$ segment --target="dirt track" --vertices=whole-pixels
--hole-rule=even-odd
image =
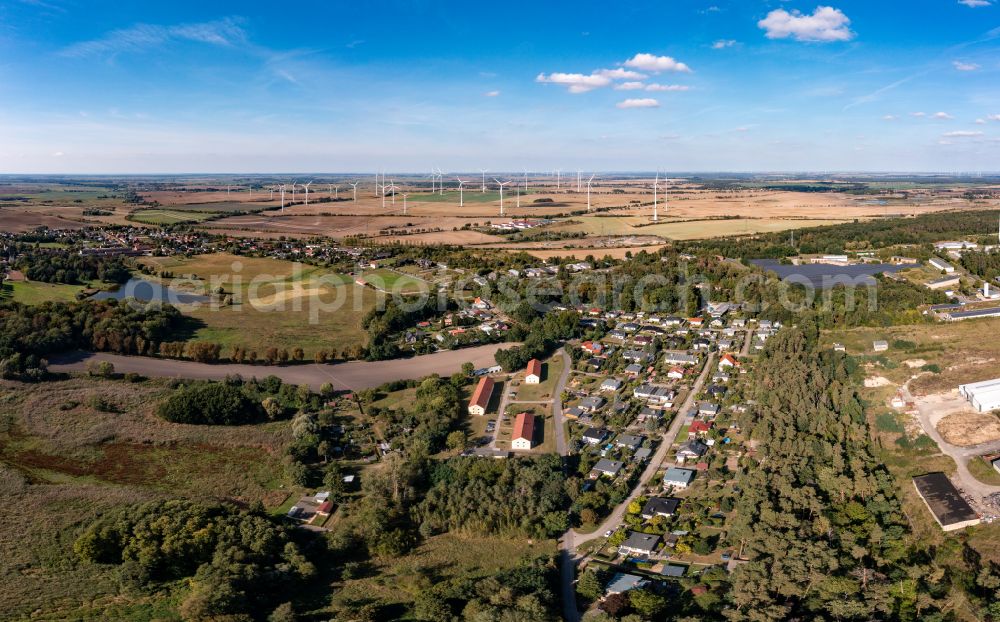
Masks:
[[[132,372],[151,377],[222,380],[228,375],[238,374],[246,378],[274,375],[289,383],[306,384],[315,389],[328,382],[338,390],[359,390],[378,386],[392,380],[421,378],[433,374],[447,376],[460,370],[462,364],[468,361],[478,368],[495,365],[494,353],[499,349],[511,347],[516,344],[493,344],[443,352],[411,358],[375,362],[355,361],[338,364],[308,364],[277,366],[238,364],[207,364],[188,361],[98,353],[80,353],[50,358],[49,370],[54,372],[85,372],[87,361],[111,361],[118,373]]]

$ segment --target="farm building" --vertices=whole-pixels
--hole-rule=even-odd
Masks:
[[[960,277],[957,275],[950,275],[935,279],[925,283],[926,287],[933,290],[942,289],[956,286],[960,284]]]
[[[876,352],[883,352],[888,350],[889,346],[888,342],[883,340],[877,340],[873,342],[873,350]]]
[[[954,272],[955,268],[951,264],[944,260],[936,257],[932,257],[928,262],[931,267],[949,274]]]
[[[967,399],[976,410],[980,412],[989,412],[1000,408],[1000,379],[994,379],[979,382],[959,385],[958,389],[961,396]]]
[[[468,411],[470,415],[477,415],[481,416],[485,414],[494,389],[495,384],[492,378],[488,377],[482,377],[479,382],[468,405]]]
[[[534,439],[536,423],[536,417],[530,413],[521,413],[516,416],[511,439],[511,448],[517,450],[530,450],[534,445]]]
[[[951,321],[958,321],[988,317],[993,317],[1000,316],[1000,307],[990,307],[992,308],[975,309],[975,310],[951,312],[943,314],[944,319]]]
[[[943,530],[952,531],[975,525],[980,523],[980,518],[969,504],[961,495],[945,474],[941,472],[936,472],[912,478],[918,492]]]
[[[527,365],[525,380],[525,384],[538,384],[541,382],[542,370],[542,365],[540,361],[536,359],[531,359]]]

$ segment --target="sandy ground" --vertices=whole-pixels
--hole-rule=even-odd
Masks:
[[[927,361],[923,359],[910,359],[903,362],[908,367],[912,369],[914,368],[918,368],[922,367],[927,364]]]
[[[864,382],[864,386],[869,388],[873,388],[887,386],[891,385],[893,383],[888,379],[881,376],[874,376],[865,378]]]
[[[516,344],[492,344],[483,346],[442,352],[411,358],[376,362],[354,361],[338,364],[310,364],[279,366],[235,364],[205,364],[188,361],[96,353],[81,353],[51,358],[49,368],[53,372],[85,372],[87,362],[92,360],[113,362],[117,373],[132,372],[151,377],[223,380],[227,375],[238,374],[246,378],[274,375],[289,383],[306,384],[317,391],[322,384],[329,382],[338,390],[358,390],[375,387],[390,381],[400,379],[417,379],[433,374],[448,376],[460,370],[462,364],[468,361],[478,368],[495,365],[494,355],[497,350],[511,347]]]
[[[955,389],[947,392],[931,394],[915,398],[920,409],[931,412],[929,417],[930,423],[935,426],[944,440],[953,445],[961,447],[968,447],[1000,440],[1000,419],[990,413],[978,413],[969,405],[968,401],[961,397]]]

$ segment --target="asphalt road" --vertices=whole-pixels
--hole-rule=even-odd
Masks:
[[[647,483],[656,473],[674,442],[685,422],[687,413],[693,408],[696,396],[702,389],[714,365],[715,357],[714,352],[708,358],[702,371],[667,431],[662,435],[660,444],[630,495],[620,504],[611,513],[593,533],[581,534],[571,529],[564,533],[559,540],[561,575],[561,590],[563,606],[563,614],[565,622],[578,622],[580,618],[576,604],[574,583],[577,559],[575,555],[575,548],[588,539],[601,536],[607,531],[616,527],[621,522],[629,504],[643,493]]]
[[[460,370],[463,363],[470,362],[478,368],[495,365],[494,353],[499,349],[515,345],[504,343],[446,351],[409,358],[374,362],[356,361],[334,364],[293,364],[282,366],[238,364],[206,364],[191,361],[100,353],[76,353],[50,358],[49,370],[55,372],[83,372],[89,361],[110,361],[118,373],[136,373],[150,377],[221,380],[228,375],[238,374],[246,378],[274,375],[289,383],[308,385],[315,390],[328,381],[338,390],[353,391],[376,387],[393,380],[406,379],[417,379],[433,374],[448,376]]]

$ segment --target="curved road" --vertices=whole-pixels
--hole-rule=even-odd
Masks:
[[[440,352],[408,358],[373,362],[359,361],[331,364],[291,364],[283,366],[226,363],[210,364],[162,358],[81,352],[50,358],[49,370],[55,372],[83,372],[90,361],[110,361],[118,373],[136,373],[151,377],[222,380],[228,375],[238,374],[246,378],[274,375],[289,383],[308,385],[315,390],[328,381],[336,390],[353,391],[376,387],[393,380],[417,379],[433,374],[447,376],[460,370],[462,363],[471,362],[477,368],[487,367],[495,364],[494,354],[498,350],[516,344],[502,343]]]
[[[616,527],[622,520],[629,504],[642,494],[647,483],[656,473],[687,419],[686,415],[693,406],[697,395],[701,390],[712,369],[715,358],[715,352],[708,357],[703,369],[667,431],[662,435],[660,444],[630,495],[620,504],[611,513],[593,533],[581,534],[572,529],[565,532],[559,540],[560,551],[561,587],[564,621],[569,622],[578,622],[580,618],[576,603],[574,586],[576,565],[579,558],[575,554],[576,547],[583,542]]]
[[[953,459],[957,467],[957,476],[966,492],[982,498],[1000,492],[1000,486],[992,486],[984,483],[975,478],[968,469],[968,460],[981,455],[1000,452],[1000,441],[995,441],[973,446],[966,447],[953,445],[944,440],[931,420],[932,413],[929,407],[923,406],[913,397],[909,390],[909,383],[920,375],[914,376],[903,385],[900,391],[904,399],[917,405],[918,417],[924,432],[934,440],[942,452]]]

